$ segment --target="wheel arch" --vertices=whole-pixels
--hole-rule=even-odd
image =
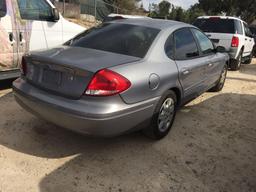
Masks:
[[[176,94],[177,100],[177,106],[180,106],[181,104],[181,90],[177,87],[171,87],[173,88],[168,89],[172,91]]]

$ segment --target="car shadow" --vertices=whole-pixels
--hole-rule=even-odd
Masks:
[[[13,106],[5,113],[9,113],[5,122],[0,122],[0,144],[16,151],[34,156],[54,159],[75,155],[72,159],[43,178],[39,184],[40,192],[53,192],[60,191],[64,192],[79,191],[214,191],[250,191],[256,188],[253,180],[256,176],[256,169],[255,165],[256,157],[256,132],[255,128],[256,120],[256,95],[249,95],[222,93],[224,94],[215,95],[197,104],[193,102],[184,107],[178,112],[177,117],[171,132],[165,139],[155,142],[144,137],[138,132],[110,139],[102,139],[90,138],[62,129],[40,120],[26,113],[20,108],[16,113],[24,113],[20,119],[11,113]],[[10,94],[6,99],[12,100]],[[2,100],[0,97],[0,105]]]
[[[242,73],[250,75],[256,75],[256,64],[244,64],[242,65],[241,66],[241,67],[239,71],[241,73]]]
[[[5,80],[0,80],[0,91],[6,89],[8,89],[12,87],[12,82],[16,79],[9,79]]]

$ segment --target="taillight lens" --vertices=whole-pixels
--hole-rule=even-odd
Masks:
[[[239,38],[234,36],[233,37],[231,42],[231,46],[234,47],[238,47],[239,45]]]
[[[27,63],[24,57],[22,57],[21,68],[21,74],[25,76],[27,72]]]
[[[85,92],[86,95],[99,96],[108,96],[118,94],[128,89],[131,85],[130,81],[121,75],[117,73],[107,69],[102,69],[104,70],[101,70],[96,73],[91,81],[88,86]]]

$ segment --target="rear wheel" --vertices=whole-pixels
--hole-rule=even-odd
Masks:
[[[252,51],[250,55],[249,55],[248,59],[244,61],[244,64],[250,64],[252,61],[253,55]]]
[[[176,112],[177,99],[176,95],[173,91],[169,90],[163,96],[160,100],[156,108],[156,110],[151,120],[151,126],[143,130],[144,134],[149,137],[153,139],[159,140],[166,136],[169,132],[171,128],[175,118]]]
[[[227,71],[228,69],[227,65],[225,65],[222,71],[219,79],[217,83],[214,87],[209,90],[212,92],[217,92],[222,90],[224,86],[226,78]]]
[[[237,58],[238,59],[231,59],[230,64],[230,69],[235,71],[240,69],[242,61],[242,50],[241,50]]]

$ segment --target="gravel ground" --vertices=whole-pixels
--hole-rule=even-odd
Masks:
[[[17,105],[10,90],[1,84],[0,100],[0,192],[82,192],[86,191],[91,192],[108,191],[127,192],[134,191],[175,192],[192,191],[201,192],[256,192],[256,59],[253,64],[242,66],[240,72],[228,72],[228,77],[223,91],[219,93],[206,93],[184,107],[179,111],[171,133],[163,140],[156,142],[151,141],[139,133],[135,133],[111,139],[92,139],[58,128],[53,125],[37,119]]]

